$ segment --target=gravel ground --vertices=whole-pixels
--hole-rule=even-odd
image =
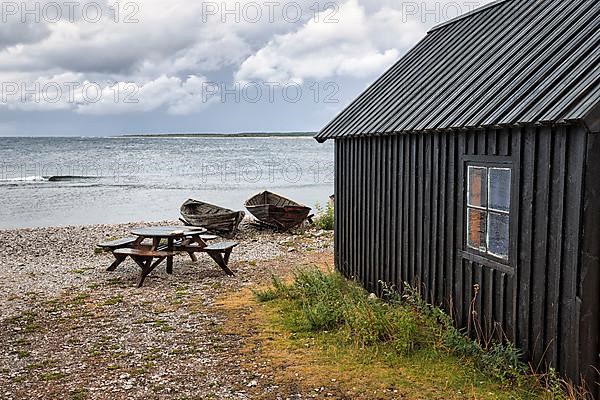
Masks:
[[[245,339],[224,329],[225,316],[215,305],[218,299],[241,290],[263,284],[274,274],[285,274],[293,266],[307,261],[314,254],[331,255],[332,234],[314,230],[285,234],[262,231],[245,222],[236,240],[241,244],[234,251],[230,264],[237,276],[228,278],[206,255],[200,255],[197,264],[182,256],[176,257],[173,275],[167,275],[163,264],[149,276],[141,289],[134,287],[140,269],[129,260],[112,273],[104,271],[112,261],[112,255],[95,252],[95,244],[103,240],[127,235],[132,228],[149,225],[174,225],[173,220],[160,223],[109,225],[0,231],[0,287],[3,293],[0,302],[0,399],[147,399],[151,398],[200,399],[237,399],[256,398],[251,394],[263,391],[253,372],[244,368],[241,353]],[[267,398],[278,398],[276,388],[264,387]]]

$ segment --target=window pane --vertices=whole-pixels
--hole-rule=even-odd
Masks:
[[[489,220],[489,233],[488,248],[490,253],[503,258],[508,259],[509,245],[509,216],[504,214],[499,214],[490,212],[488,216]]]
[[[485,208],[487,205],[487,168],[481,167],[468,167],[468,205],[472,206]]]
[[[490,168],[489,171],[489,208],[496,210],[509,212],[510,208],[510,197],[511,177],[511,173],[510,169]]]
[[[471,247],[486,252],[486,229],[487,225],[486,216],[486,212],[475,209],[469,208],[468,211],[468,245]]]

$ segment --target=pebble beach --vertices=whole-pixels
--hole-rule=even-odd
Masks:
[[[135,286],[140,268],[129,259],[112,273],[105,271],[112,261],[112,256],[97,249],[95,245],[104,240],[126,236],[135,227],[178,224],[172,220],[160,222],[6,230],[0,231],[0,288],[3,294],[0,299],[0,399],[59,398],[126,399],[135,398],[257,398],[257,394],[277,392],[268,376],[259,377],[247,367],[249,357],[239,358],[239,352],[244,346],[244,338],[222,329],[227,317],[216,305],[222,299],[245,290],[251,290],[269,282],[272,276],[289,274],[295,266],[306,264],[316,259],[332,259],[333,235],[311,228],[292,233],[278,233],[260,229],[245,220],[235,240],[241,244],[233,251],[230,265],[236,276],[228,277],[204,254],[197,263],[184,256],[176,256],[173,275],[168,275],[162,265],[147,278],[143,289]]]

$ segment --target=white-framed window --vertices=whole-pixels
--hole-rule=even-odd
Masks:
[[[467,248],[504,260],[509,260],[510,234],[511,171],[510,167],[498,166],[469,165],[467,175]]]

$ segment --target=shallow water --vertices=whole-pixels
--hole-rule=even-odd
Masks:
[[[11,228],[92,224],[175,219],[179,217],[179,207],[188,197],[211,202],[234,209],[243,209],[244,200],[262,190],[269,189],[310,206],[326,202],[333,189],[333,143],[319,144],[310,138],[0,138],[0,228]]]

